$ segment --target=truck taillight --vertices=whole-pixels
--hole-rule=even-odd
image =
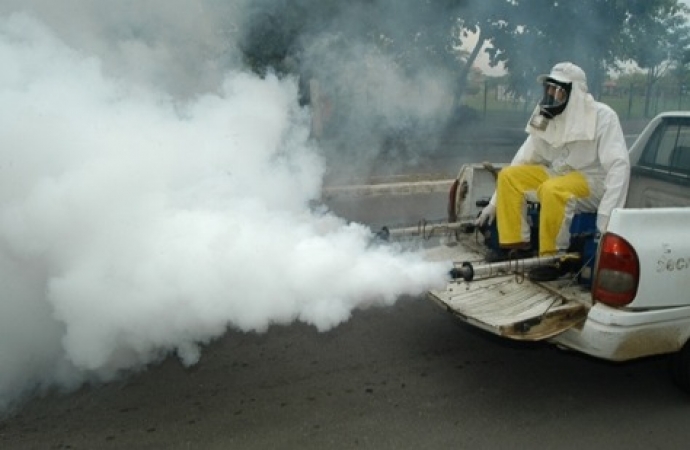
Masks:
[[[610,306],[625,306],[632,302],[636,295],[639,279],[639,262],[636,251],[626,240],[619,236],[611,233],[607,233],[602,236],[599,246],[599,252],[596,272],[594,280],[592,294],[594,299]]]

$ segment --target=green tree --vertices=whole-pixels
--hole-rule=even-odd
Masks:
[[[247,24],[241,31],[240,46],[246,63],[254,72],[264,75],[269,69],[281,74],[290,72],[294,69],[289,63],[304,36],[317,32],[330,24],[332,17],[337,17],[341,12],[343,5],[334,1],[298,0],[287,1],[283,0],[254,0],[249,7]]]
[[[343,45],[355,45],[364,41],[379,48],[408,70],[415,71],[418,67],[430,64],[447,67],[452,66],[453,52],[453,29],[457,16],[454,11],[464,0],[353,0],[346,3],[335,1],[313,0],[256,0],[251,4],[249,24],[241,40],[241,46],[247,65],[260,75],[270,69],[282,73],[290,70],[285,65],[286,59],[299,56],[300,47],[321,35],[328,34],[338,36]]]
[[[534,88],[534,78],[557,62],[568,60],[578,63],[588,74],[590,88],[596,95],[608,71],[619,66],[622,59],[628,59],[632,49],[631,28],[637,23],[656,15],[668,4],[677,4],[677,0],[584,0],[576,1],[538,0],[511,0],[510,13],[490,30],[488,38],[493,46],[489,53],[493,64],[503,63],[511,75],[512,88],[521,95],[528,95]]]
[[[650,116],[651,102],[660,81],[674,69],[680,76],[688,62],[688,44],[690,40],[690,29],[687,23],[687,17],[688,9],[674,0],[660,0],[653,3],[652,10],[644,14],[631,15],[627,20],[623,35],[623,42],[620,57],[633,61],[642,69],[646,71],[644,116]]]
[[[506,18],[510,18],[515,6],[511,0],[498,0],[489,4],[477,1],[464,3],[459,5],[458,14],[453,31],[455,37],[454,46],[457,50],[464,42],[474,42],[469,51],[464,53],[456,53],[462,63],[458,65],[458,83],[456,103],[460,103],[464,94],[467,90],[470,74],[483,48],[494,40],[495,34],[506,22]]]

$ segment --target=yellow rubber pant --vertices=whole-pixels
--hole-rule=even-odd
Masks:
[[[498,174],[496,194],[496,213],[499,241],[501,246],[517,246],[530,241],[530,229],[526,215],[527,200],[530,195],[535,195],[541,206],[539,218],[539,255],[553,254],[560,250],[567,250],[570,239],[570,226],[579,200],[590,196],[590,189],[586,178],[579,172],[573,172],[563,175],[552,176],[542,165],[518,165],[504,168]]]

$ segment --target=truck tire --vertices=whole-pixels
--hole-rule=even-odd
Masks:
[[[690,394],[690,342],[686,342],[680,351],[671,355],[670,360],[670,371],[673,382],[682,390],[686,393]]]

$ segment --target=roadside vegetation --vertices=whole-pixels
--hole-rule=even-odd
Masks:
[[[663,111],[690,110],[690,84],[678,78],[671,72],[667,74],[649,89],[643,74],[638,72],[608,79],[606,85],[595,93],[596,98],[612,107],[622,120],[631,119],[647,119]],[[475,121],[487,118],[514,117],[524,118],[530,114],[537,100],[538,92],[534,92],[532,97],[522,97],[505,95],[507,81],[502,77],[489,77],[477,82],[476,89],[463,96],[463,105],[472,112],[471,116]]]
[[[573,61],[586,71],[590,90],[595,97],[611,105],[623,119],[645,119],[660,111],[690,108],[690,10],[678,0],[529,0],[353,0],[347,3],[335,0],[296,0],[289,2],[270,0],[253,0],[250,6],[251,26],[240,35],[242,57],[252,71],[263,76],[295,77],[299,82],[300,100],[309,107],[313,117],[312,134],[336,159],[346,155],[367,164],[365,150],[399,148],[412,138],[426,143],[450,127],[479,121],[488,117],[519,117],[529,114],[540,92],[534,79],[560,61]],[[480,59],[503,75],[494,77],[477,68]]]

